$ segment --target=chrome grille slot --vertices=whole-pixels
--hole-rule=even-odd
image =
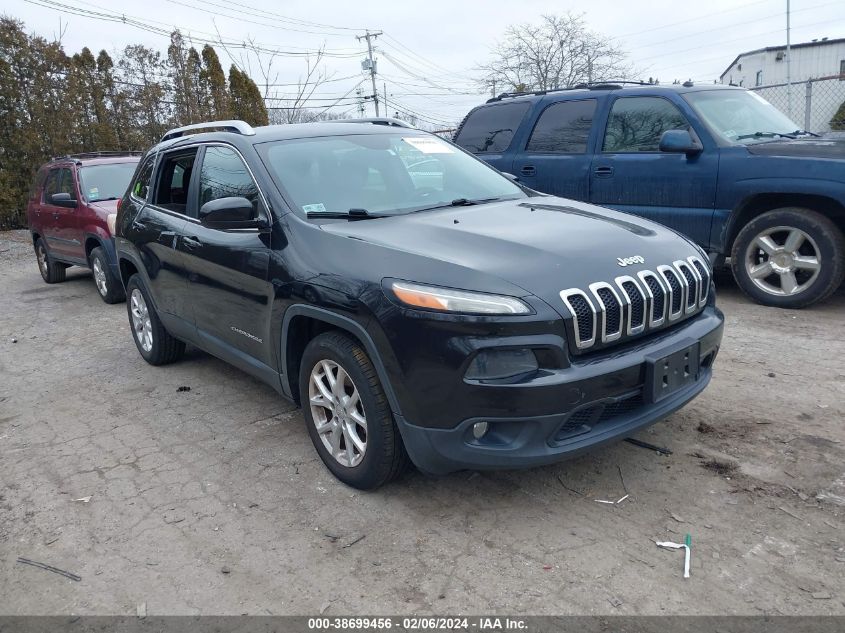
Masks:
[[[626,332],[628,335],[637,334],[643,331],[646,322],[648,305],[647,296],[633,278],[628,276],[617,277],[616,282],[621,291],[621,297],[627,311],[624,320],[627,325]]]
[[[697,272],[685,261],[678,261],[673,262],[676,269],[682,274],[683,278],[686,283],[685,312],[690,313],[696,309],[698,304],[699,280]]]
[[[648,302],[650,306],[648,326],[651,328],[660,326],[664,323],[667,304],[666,292],[663,284],[655,273],[648,271],[642,271],[638,275],[648,296]]]
[[[658,266],[658,273],[660,274],[668,289],[667,297],[668,311],[668,320],[671,321],[677,320],[683,314],[684,292],[684,286],[681,281],[681,277],[670,265]]]
[[[596,309],[587,294],[579,289],[575,288],[560,292],[561,298],[570,311],[574,318],[575,342],[579,349],[590,347],[596,342]]]
[[[596,298],[599,311],[599,319],[601,338],[602,343],[614,341],[622,336],[622,303],[618,295],[609,283],[603,282],[598,282],[590,285],[589,287],[591,291]]]
[[[696,256],[692,256],[687,259],[697,272],[700,279],[700,284],[699,307],[705,305],[709,296],[709,292],[711,279],[707,266]]]

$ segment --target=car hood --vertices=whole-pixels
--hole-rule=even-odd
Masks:
[[[612,281],[620,275],[630,275],[700,253],[691,243],[673,231],[638,217],[575,201],[547,196],[526,199],[416,213],[393,217],[349,222],[333,222],[322,225],[323,231],[453,264],[504,280],[557,305],[561,290],[575,287],[587,289],[588,284],[599,281]],[[642,257],[645,263],[627,263],[623,266],[618,259]],[[436,284],[434,279],[416,279]],[[388,270],[383,276],[393,276]]]
[[[118,200],[101,200],[89,202],[90,206],[108,213],[117,213],[117,208]]]
[[[814,138],[802,138],[791,140],[784,140],[765,142],[746,146],[749,152],[754,155],[806,158],[845,159],[845,138],[828,137]]]

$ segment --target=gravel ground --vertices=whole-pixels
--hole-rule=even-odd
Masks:
[[[43,284],[25,231],[0,235],[0,614],[134,614],[143,603],[148,614],[373,614],[378,613],[665,614],[845,614],[845,291],[823,305],[806,311],[768,310],[746,301],[726,275],[719,279],[719,303],[727,316],[725,340],[710,388],[688,407],[637,436],[675,451],[668,457],[624,442],[571,462],[536,470],[426,477],[414,472],[380,491],[362,494],[335,481],[315,455],[299,412],[264,385],[202,352],[191,349],[183,362],[162,369],[148,366],[133,347],[124,305],[107,306],[99,299],[88,271],[72,269],[65,284]],[[680,541],[692,534],[692,578],[681,579],[683,554],[656,548],[654,540]],[[15,562],[22,556],[78,574],[80,582]],[[617,499],[631,495],[619,505],[597,504],[595,499]]]

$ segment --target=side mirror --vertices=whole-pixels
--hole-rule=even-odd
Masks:
[[[207,202],[200,208],[199,218],[202,223],[214,228],[251,228],[258,227],[260,223],[253,205],[249,200],[243,197],[234,196],[221,198]]]
[[[77,207],[77,201],[74,199],[72,199],[70,194],[65,192],[60,193],[56,193],[51,195],[50,200],[51,204],[62,207],[73,208]]]
[[[667,130],[662,135],[659,144],[659,150],[662,152],[673,153],[696,154],[701,152],[703,148],[700,142],[693,138],[689,131],[685,130]]]

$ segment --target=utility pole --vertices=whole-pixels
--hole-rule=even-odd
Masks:
[[[792,93],[791,70],[791,58],[790,35],[790,0],[786,0],[786,52],[787,84],[788,117],[792,120]]]
[[[376,85],[376,66],[373,57],[372,39],[376,38],[383,33],[381,31],[372,33],[367,30],[365,36],[355,36],[358,41],[366,38],[368,49],[368,66],[370,73],[372,83],[373,97],[375,108],[375,114],[377,118],[379,115],[379,104]]]
[[[385,113],[386,116],[389,116],[389,108],[387,96],[386,82],[384,80],[383,83],[383,98]]]

